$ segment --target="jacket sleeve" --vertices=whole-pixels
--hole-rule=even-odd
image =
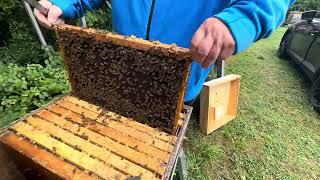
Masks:
[[[284,21],[288,9],[296,0],[231,0],[230,6],[215,16],[224,22],[229,28],[236,42],[236,54],[244,50],[249,47],[252,43],[257,41],[263,38],[270,36],[275,29]]]
[[[92,10],[101,6],[103,2],[103,0],[50,0],[53,4],[59,7],[62,11],[65,18],[77,18],[83,16],[85,11],[88,10]]]

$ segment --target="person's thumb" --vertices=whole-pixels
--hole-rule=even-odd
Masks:
[[[53,5],[50,1],[46,0],[40,0],[39,3],[46,8],[48,8],[48,9]]]
[[[62,10],[58,7],[54,5],[52,6],[51,6],[48,13],[48,17],[47,17],[49,22],[52,24],[56,24],[59,18],[62,14]]]

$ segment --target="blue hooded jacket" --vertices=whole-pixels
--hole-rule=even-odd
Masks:
[[[214,17],[218,18],[224,22],[231,32],[236,42],[236,54],[248,48],[254,42],[262,38],[267,37],[284,21],[287,9],[294,3],[294,0],[112,0],[112,11],[113,25],[115,32],[124,35],[134,35],[137,37],[152,40],[156,40],[168,44],[175,43],[179,46],[188,48],[193,35],[197,29],[207,18]],[[51,0],[51,2],[61,8],[65,18],[76,18],[82,16],[86,10],[91,10],[100,6],[104,2],[101,0]],[[211,70],[213,65],[208,68],[202,68],[200,63],[192,62],[191,71],[188,82],[186,94],[184,100],[187,101],[193,100],[201,91],[202,85]]]

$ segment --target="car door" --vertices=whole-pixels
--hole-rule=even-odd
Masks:
[[[305,59],[306,60],[302,62],[305,67],[310,70],[310,75],[309,75],[313,80],[319,75],[320,71],[320,20],[318,21],[314,21],[314,24],[313,29],[310,33],[310,36],[315,38],[314,39],[313,42],[309,50]]]
[[[296,26],[292,35],[292,39],[288,49],[288,53],[289,53],[291,57],[293,57],[296,61],[301,62],[304,60],[307,54],[307,52],[310,46],[315,38],[314,36],[310,36],[310,34],[313,28],[312,24],[310,24],[306,21],[300,23]]]

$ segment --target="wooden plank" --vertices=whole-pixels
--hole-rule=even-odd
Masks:
[[[87,170],[92,172],[105,179],[125,179],[126,175],[110,167],[105,165],[101,162],[97,160],[92,158],[88,155],[82,152],[80,152],[65,144],[51,137],[48,133],[38,130],[27,124],[23,122],[19,122],[11,127],[18,133],[34,141],[44,147],[57,154],[65,159],[70,161],[73,163],[78,165]]]
[[[98,118],[99,116],[99,114],[91,111],[87,109],[81,107],[81,106],[71,103],[70,102],[61,100],[62,101],[58,101],[54,104],[56,104],[67,109],[77,113],[87,118],[89,118],[93,120]]]
[[[165,162],[168,162],[169,156],[170,158],[170,153],[154,147],[145,143],[142,142],[134,138],[120,132],[116,130],[109,128],[110,133],[105,136],[107,136],[115,140],[116,141],[126,145],[136,150],[152,156]],[[83,119],[82,119],[80,115],[61,107],[57,105],[50,105],[47,109],[55,113],[57,113],[63,115],[62,117],[70,120],[78,124],[84,125]],[[93,126],[86,126],[92,129],[93,131],[97,131],[98,129]]]
[[[102,118],[96,120],[96,121],[104,125],[133,137],[138,140],[147,144],[155,147],[162,150],[170,153],[172,151],[173,147],[171,144],[161,141],[158,139],[136,130],[137,129],[130,128],[132,127],[125,126],[121,123],[109,119],[100,119]],[[98,123],[96,127],[100,127],[98,125]]]
[[[233,116],[236,116],[237,114],[237,109],[240,90],[240,76],[237,80],[236,78],[235,80],[231,82],[231,86],[230,95],[229,104],[228,113]]]
[[[211,115],[212,118],[212,114],[214,110],[210,110],[211,112],[211,114],[209,116],[209,109],[208,111],[209,103],[209,90],[210,90],[208,86],[203,86],[200,95],[200,128],[205,134],[209,134],[209,127],[212,127],[211,121],[208,120]]]
[[[33,144],[27,140],[18,136],[12,132],[11,132],[1,137],[1,141],[9,146],[15,150],[21,153],[25,156],[41,166],[46,169],[57,175],[63,179],[71,180],[74,179],[82,179],[91,180],[100,179],[96,176],[87,174],[82,170],[75,166],[69,163],[49,152],[44,150],[36,145]]]
[[[93,131],[86,128],[82,127],[77,124],[70,122],[73,121],[77,121],[72,118],[67,116],[68,121],[48,111],[45,110],[38,113],[40,117],[52,122],[57,125],[66,129],[71,132],[80,136],[87,137],[89,141],[93,142],[100,145],[116,154],[120,156],[125,157],[129,160],[135,163],[145,167],[161,175],[163,174],[166,166],[165,163],[158,159],[142,153],[135,150],[112,140],[112,139],[101,135]]]
[[[184,104],[183,98],[184,98],[185,93],[187,85],[187,82],[190,70],[191,64],[190,62],[188,65],[188,67],[184,73],[184,78],[183,80],[181,89],[179,93],[178,99],[179,99],[176,110],[175,114],[174,123],[174,127],[172,131],[172,134],[177,134],[177,130],[182,126],[181,119],[182,118],[180,114],[182,113],[182,111]]]
[[[160,160],[164,162],[168,162],[170,155],[168,152],[155,148],[154,147],[137,140],[121,132],[115,130],[111,128],[97,124],[93,124],[87,126],[90,130],[98,132],[116,141],[126,145],[134,149],[152,156],[155,158]]]
[[[215,113],[213,118],[217,120],[222,119],[224,115],[228,114],[228,110],[229,104],[230,94],[231,82],[225,82],[227,83],[217,85],[217,86],[212,87],[214,86],[209,87],[209,105],[210,109],[214,108],[215,109]]]
[[[204,83],[200,97],[200,126],[203,132],[207,134],[212,132],[222,126],[234,119],[235,119],[236,115],[238,102],[240,83],[240,75],[229,75]]]
[[[191,54],[189,53],[189,49],[185,48],[178,47],[175,45],[171,45],[153,42],[142,39],[135,38],[133,37],[129,37],[109,32],[96,30],[92,29],[84,29],[77,26],[67,25],[59,25],[54,27],[58,36],[58,31],[65,31],[67,30],[72,31],[77,33],[81,36],[88,37],[95,37],[96,40],[104,42],[111,42],[117,45],[128,47],[145,51],[148,51],[156,49],[160,52],[167,55],[168,56],[177,58],[179,60],[184,59],[188,59],[192,63]]]
[[[160,139],[166,142],[170,142],[171,144],[175,144],[177,137],[164,132],[159,131],[156,129],[146,125],[133,120],[134,119],[127,118],[123,116],[119,116],[122,117],[117,120],[120,122],[121,122],[126,125],[136,129],[140,131],[148,134],[152,136]],[[99,107],[77,98],[73,96],[65,96],[63,99],[70,102],[74,104],[77,104],[83,107],[96,113],[100,114],[107,113],[104,115],[107,115],[113,117],[118,116],[117,114],[110,111],[104,112],[103,113],[104,110]]]
[[[202,85],[210,87],[216,86],[227,83],[237,80],[238,80],[242,77],[239,75],[232,74],[219,78],[206,82]]]
[[[141,176],[141,178],[152,179],[156,179],[155,175],[152,172],[148,171],[142,167],[135,164],[119,156],[112,153],[108,150],[100,147],[91,143],[90,142],[56,126],[53,124],[40,118],[28,117],[27,122],[33,126],[41,130],[45,131],[49,133],[53,136],[60,139],[64,142],[75,147],[79,148],[83,152],[85,152],[92,156],[104,161],[107,164],[116,168],[123,172],[132,176]]]
[[[109,121],[108,123],[104,123],[104,126],[105,125],[119,131],[147,144],[155,147],[159,149],[163,150],[167,152],[171,152],[173,148],[173,145],[167,143],[158,139],[159,138],[154,138],[133,128],[125,126],[124,124],[115,121],[111,121],[107,119],[102,120],[99,116],[99,114],[83,108],[81,108],[81,106],[71,103],[67,101],[59,101],[55,102],[60,106],[82,115],[87,118],[88,121],[92,120],[96,120],[98,117],[101,124],[102,121]]]
[[[64,108],[56,104],[52,104],[47,107],[46,108],[46,109],[59,115],[60,117],[65,118],[65,117],[69,119],[69,118],[73,120],[73,121],[77,123],[81,123],[82,125],[82,117],[78,114],[77,114],[70,110]]]

